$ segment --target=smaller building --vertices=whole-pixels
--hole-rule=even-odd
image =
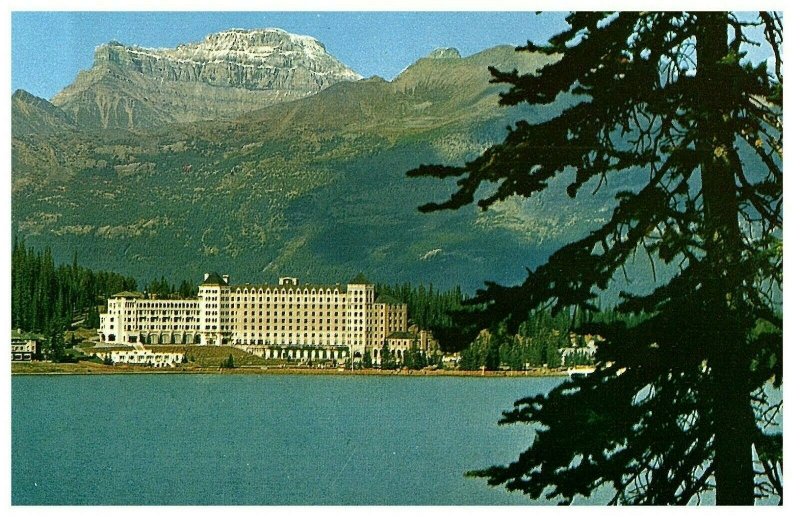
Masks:
[[[431,332],[412,325],[406,330],[391,332],[383,341],[388,352],[396,361],[400,363],[405,360],[406,356],[414,349],[427,358],[434,354],[438,353],[439,347]],[[371,350],[372,360],[373,364],[377,366],[381,364],[381,349],[376,347]]]
[[[404,332],[394,332],[386,338],[387,347],[391,355],[393,355],[398,361],[402,361],[406,355],[417,342],[416,334],[406,331]]]
[[[415,325],[413,325],[409,328],[409,332],[416,335],[418,349],[426,355],[439,352],[439,342],[434,338],[433,333],[429,330],[422,329]]]
[[[33,334],[23,334],[20,329],[12,331],[11,342],[11,361],[31,361],[36,359],[40,351],[41,336]]]
[[[140,349],[134,349],[130,350],[112,350],[105,352],[95,352],[95,356],[99,357],[105,361],[109,361],[114,364],[128,364],[149,366],[158,368],[169,367],[174,367],[184,361],[184,354],[173,352],[153,352],[152,350]]]

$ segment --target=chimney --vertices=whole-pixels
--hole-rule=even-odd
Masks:
[[[203,281],[207,280],[210,275],[209,273],[205,273],[204,276]]]
[[[225,274],[226,275],[222,275],[222,278],[225,284],[229,284],[229,275]]]

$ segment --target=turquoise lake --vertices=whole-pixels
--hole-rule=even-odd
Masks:
[[[513,461],[532,441],[531,427],[496,425],[501,413],[521,397],[545,392],[562,381],[557,378],[478,378],[353,376],[155,375],[71,376],[13,376],[12,381],[12,505],[515,505],[535,503],[522,495],[487,486],[484,480],[464,478],[467,470]]]

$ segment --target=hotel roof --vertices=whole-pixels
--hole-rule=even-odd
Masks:
[[[142,293],[134,291],[123,291],[112,295],[111,298],[143,298],[144,296]]]
[[[214,272],[208,274],[207,279],[206,277],[200,285],[218,285],[223,286],[228,284],[218,273]]]

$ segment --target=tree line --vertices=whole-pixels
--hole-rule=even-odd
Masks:
[[[83,326],[90,328],[99,328],[99,305],[103,305],[112,294],[123,291],[135,291],[138,284],[136,278],[109,271],[95,271],[79,265],[77,253],[73,254],[72,264],[55,265],[50,246],[38,251],[26,245],[23,237],[14,236],[12,253],[12,327],[30,331],[49,333],[54,325],[64,328],[77,321],[83,321]],[[170,283],[163,277],[154,279],[144,286],[145,292],[154,294],[159,298],[191,298],[197,295],[197,286],[185,278],[177,285]]]
[[[478,370],[482,368],[492,371],[505,367],[514,370],[522,370],[539,367],[549,367],[593,365],[595,358],[586,341],[586,337],[576,331],[588,323],[618,321],[628,325],[634,325],[645,316],[619,315],[611,309],[595,313],[578,309],[571,311],[565,309],[554,314],[544,310],[531,312],[526,321],[522,323],[516,333],[510,333],[505,324],[499,324],[491,330],[485,328],[461,353],[459,368],[463,370]],[[564,349],[569,349],[571,353],[561,356]],[[592,336],[596,341],[603,340],[602,336]]]
[[[378,283],[375,287],[376,291],[376,297],[387,295],[407,305],[409,324],[414,324],[424,329],[451,328],[454,324],[452,314],[463,308],[462,304],[465,298],[459,286],[442,291],[435,289],[432,284],[413,287],[411,283],[407,283],[391,285]]]
[[[158,298],[176,298],[185,299],[197,297],[197,285],[186,279],[182,280],[178,286],[169,283],[163,275],[158,279],[154,279],[146,286],[145,291],[150,294],[154,294]]]
[[[77,320],[84,319],[84,326],[91,328],[99,326],[98,304],[102,304],[112,293],[136,289],[137,283],[134,278],[111,272],[102,271],[96,272],[78,265],[75,253],[71,264],[55,265],[52,252],[49,247],[39,251],[27,246],[23,239],[15,235],[12,248],[11,295],[11,317],[12,327],[30,331],[50,333],[54,327],[65,328]]]

